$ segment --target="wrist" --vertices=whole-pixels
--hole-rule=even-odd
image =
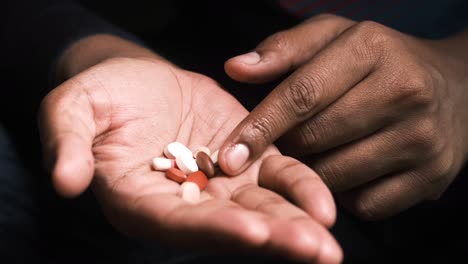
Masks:
[[[144,58],[160,60],[165,60],[150,50],[132,42],[119,37],[110,35],[99,34],[80,39],[65,50],[59,59],[56,65],[55,83],[60,83],[93,66],[106,60],[119,57],[136,58]]]

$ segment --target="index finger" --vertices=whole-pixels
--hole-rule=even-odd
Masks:
[[[339,98],[376,68],[379,64],[382,52],[369,49],[365,42],[367,38],[366,34],[359,33],[364,31],[355,26],[349,29],[335,41],[281,83],[234,129],[221,148],[219,153],[219,163],[224,172],[230,175],[236,175],[245,170],[252,162],[258,158],[268,146],[288,130],[318,113]]]

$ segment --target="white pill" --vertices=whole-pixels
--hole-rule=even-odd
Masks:
[[[185,182],[180,185],[178,192],[178,195],[184,200],[191,203],[196,203],[200,198],[200,190],[197,184],[193,182]]]
[[[175,159],[182,153],[187,152],[191,154],[191,152],[186,146],[179,142],[172,142],[166,146],[164,150],[164,154],[166,157],[167,158],[171,159]]]
[[[176,161],[177,167],[187,175],[189,175],[191,173],[198,171],[198,167],[195,159],[193,159],[192,154],[191,152],[187,153],[188,152],[182,152],[176,159]]]
[[[198,148],[197,149],[194,153],[193,151],[193,158],[196,158],[197,153],[199,152],[203,152],[207,154],[209,156],[211,153],[210,149],[207,147],[203,146]]]
[[[162,171],[169,170],[167,169],[171,168],[175,167],[175,160],[161,157],[157,157],[153,159],[153,167],[155,170]]]
[[[218,156],[219,150],[216,150],[216,151],[212,153],[210,157],[211,157],[213,164],[217,164],[218,160]]]

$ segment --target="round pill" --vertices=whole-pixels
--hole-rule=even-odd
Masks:
[[[196,161],[193,159],[192,154],[191,152],[187,153],[188,152],[182,152],[176,159],[176,163],[177,167],[187,175],[196,171],[198,171],[198,167]]]
[[[192,182],[184,182],[179,188],[178,195],[184,200],[191,203],[196,203],[200,198],[200,190],[197,184],[196,184]]]
[[[193,173],[192,173],[187,177],[186,182],[195,182],[200,190],[204,190],[206,186],[208,183],[208,179],[206,175],[201,171],[197,171]]]
[[[190,149],[189,149],[183,144],[179,142],[172,142],[165,147],[163,152],[166,157],[170,159],[175,159],[183,153],[191,153]]]
[[[152,163],[155,170],[162,171],[168,170],[170,168],[174,168],[175,166],[175,160],[161,157],[157,157],[153,159]]]
[[[213,163],[210,157],[207,153],[203,152],[198,152],[196,158],[196,162],[200,171],[203,171],[208,178],[212,178],[215,174],[215,168]]]
[[[166,171],[166,177],[178,183],[181,183],[185,181],[186,179],[186,175],[180,170],[175,168],[171,168]]]
[[[207,147],[203,146],[198,148],[197,149],[193,154],[193,157],[196,158],[196,157],[199,152],[203,152],[207,154],[209,156],[211,153],[210,149]]]

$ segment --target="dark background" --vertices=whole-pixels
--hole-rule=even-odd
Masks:
[[[41,154],[36,124],[36,114],[39,100],[49,89],[46,84],[38,81],[28,69],[35,69],[34,61],[22,60],[19,64],[24,65],[25,71],[18,71],[18,66],[12,67],[3,63],[0,68],[1,82],[0,120],[14,142],[18,152],[30,174],[35,199],[38,203],[37,213],[39,233],[34,245],[46,262],[99,263],[124,263],[140,260],[149,263],[157,263],[157,259],[146,259],[142,253],[153,250],[141,241],[125,239],[106,223],[90,191],[75,200],[65,200],[56,196],[52,189],[47,175],[42,171]],[[223,71],[223,64],[227,58],[250,50],[260,41],[272,33],[298,23],[298,19],[288,16],[272,6],[265,7],[263,1],[240,1],[226,10],[224,1],[190,1],[161,4],[160,9],[165,11],[154,14],[157,22],[149,23],[143,19],[134,21],[134,11],[122,1],[113,1],[113,9],[108,9],[109,1],[102,1],[97,4],[92,0],[87,4],[112,21],[121,21],[116,24],[140,36],[143,42],[180,66],[213,77],[236,96],[249,110],[262,99],[275,83],[259,86],[254,86],[237,83],[229,79]],[[411,261],[433,263],[437,262],[448,263],[462,263],[468,261],[468,231],[465,213],[467,206],[467,177],[463,171],[440,200],[425,203],[384,221],[374,222],[362,222],[341,211],[334,232],[345,250],[346,260],[350,263],[407,263]],[[242,260],[234,258],[224,259],[220,263],[237,263]],[[99,239],[97,244],[85,234],[90,232]],[[147,24],[150,29],[140,27]]]

